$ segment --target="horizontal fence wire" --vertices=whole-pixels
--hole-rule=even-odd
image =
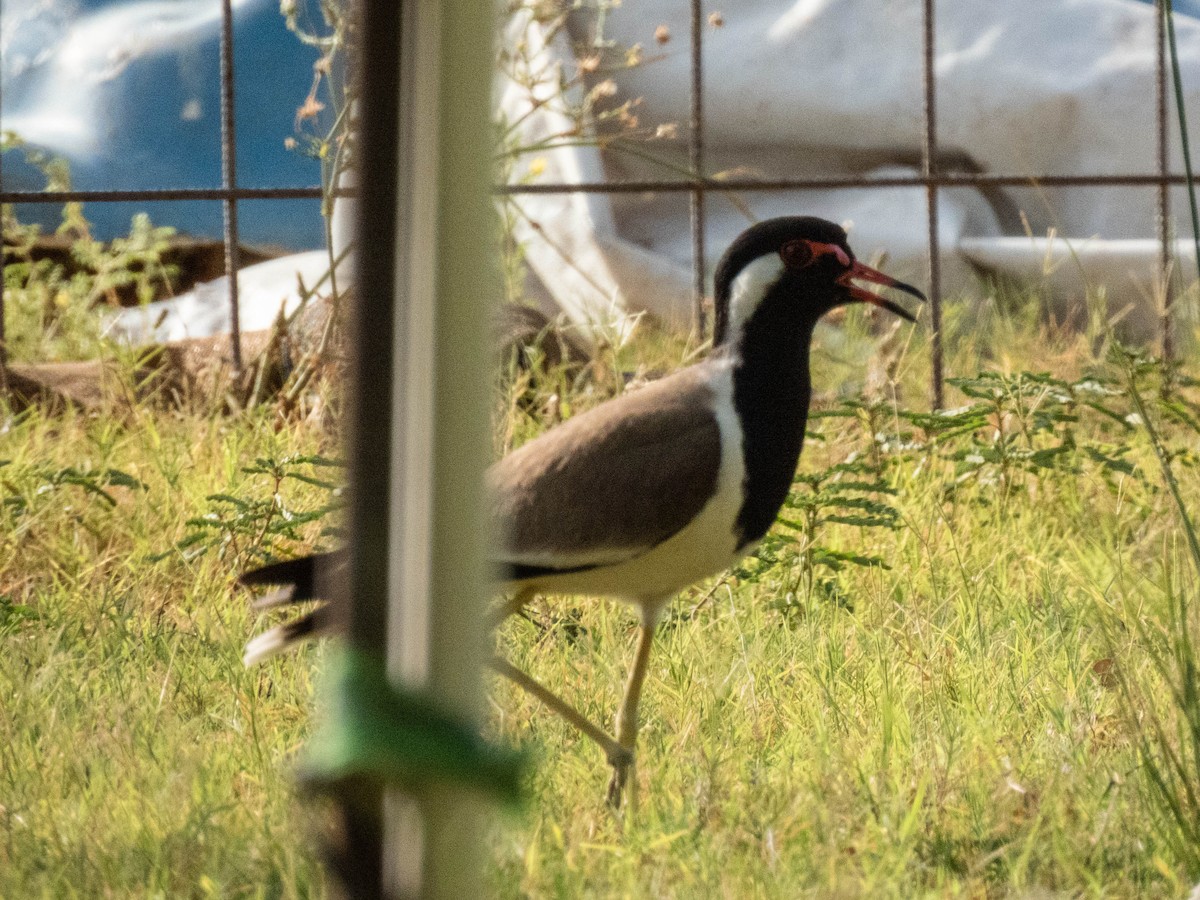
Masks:
[[[931,185],[944,188],[1037,187],[1155,187],[1186,186],[1187,180],[1184,174],[1039,175],[972,173],[968,174],[936,173],[930,175],[874,176],[825,176],[809,178],[768,179],[687,179],[497,185],[493,192],[498,196],[580,193],[613,194],[644,193],[691,193],[698,188],[713,193],[806,190],[837,188],[925,188]],[[31,191],[0,191],[0,204],[34,204],[132,202],[323,199],[331,194],[320,187],[300,188],[239,188],[232,190],[218,188],[178,189]],[[331,193],[335,198],[353,198],[357,193],[349,188]]]
[[[1182,174],[1040,175],[974,173],[970,174],[936,173],[931,175],[875,176],[832,176],[780,179],[687,179],[497,185],[493,192],[498,196],[580,193],[613,194],[642,193],[690,193],[698,188],[715,193],[802,190],[837,188],[925,188],[932,185],[944,188],[1037,187],[1155,187],[1186,186],[1186,176]],[[31,204],[194,201],[323,199],[330,193],[321,188],[258,188],[240,187],[231,191],[219,188],[119,190],[74,190],[50,192],[20,191],[0,191],[0,204]],[[349,188],[332,192],[335,198],[353,198],[357,193]]]
[[[970,173],[937,173],[932,175],[864,176],[827,176],[783,179],[717,178],[497,185],[493,190],[497,196],[578,193],[616,194],[629,193],[690,193],[699,187],[706,192],[775,191],[839,188],[924,188],[932,184],[944,188],[999,187],[1155,187],[1184,186],[1187,182],[1184,174],[1041,175]],[[258,188],[240,187],[233,190],[219,188],[122,190],[0,191],[0,203],[49,204],[72,202],[137,202],[254,200],[324,199],[329,193],[320,187],[300,188]],[[355,190],[341,189],[331,195],[338,198],[354,198]]]
[[[704,178],[665,180],[636,180],[616,182],[585,182],[500,185],[494,190],[501,195],[550,194],[578,192],[599,193],[671,193],[690,192],[698,186],[709,192],[776,191],[839,188],[925,188],[931,185],[946,188],[1002,187],[1143,187],[1186,184],[1186,176],[1181,174],[1051,175],[964,173],[935,173],[930,175],[864,176],[822,176],[807,178],[766,179],[744,178],[728,179]]]
[[[215,188],[144,189],[136,190],[73,190],[46,192],[42,191],[0,191],[0,204],[30,204],[79,203],[197,201],[320,199],[327,195],[321,187],[279,188],[256,188],[240,187],[235,189]]]

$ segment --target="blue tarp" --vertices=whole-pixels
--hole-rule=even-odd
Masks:
[[[221,182],[218,0],[125,0],[57,0],[48,16],[44,4],[30,0],[3,0],[0,125],[69,159],[75,189],[219,188]],[[294,115],[310,90],[317,50],[303,45],[287,29],[274,0],[243,0],[236,5],[234,30],[238,184],[247,187],[310,187],[320,183],[319,163],[284,148],[285,139],[294,134]],[[252,201],[239,204],[242,240],[301,249],[323,245],[323,229],[317,201]],[[220,235],[222,219],[220,202],[171,202],[151,204],[90,204],[86,213],[102,237],[127,231],[131,214],[149,207],[153,220],[195,235]],[[3,185],[10,189],[40,189],[45,179],[9,152],[3,159]],[[54,224],[56,212],[25,206],[21,218]],[[116,36],[127,41],[115,50],[102,48]]]

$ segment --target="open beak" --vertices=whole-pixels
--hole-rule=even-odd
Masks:
[[[915,287],[899,281],[859,262],[855,261],[849,270],[838,278],[838,283],[846,287],[851,295],[856,301],[869,303],[887,310],[911,322],[916,322],[915,317],[902,307],[852,283],[856,279],[894,288],[904,292],[922,301],[927,301],[925,295]]]

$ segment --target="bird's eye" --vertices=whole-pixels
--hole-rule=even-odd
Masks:
[[[801,269],[806,267],[814,261],[815,257],[814,249],[809,241],[801,239],[785,242],[780,251],[781,258],[789,269]]]

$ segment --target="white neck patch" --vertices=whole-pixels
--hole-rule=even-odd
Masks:
[[[778,254],[771,253],[756,259],[744,267],[731,284],[727,341],[735,346],[747,321],[754,313],[769,289],[780,279],[784,272],[784,263]]]

